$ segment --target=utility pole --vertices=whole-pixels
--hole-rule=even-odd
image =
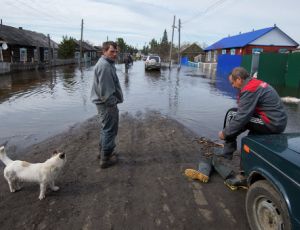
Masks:
[[[178,25],[178,33],[179,37],[178,38],[178,70],[180,70],[181,66],[181,58],[180,47],[180,43],[181,29],[181,21],[179,18]]]
[[[82,18],[81,25],[81,33],[80,48],[80,61],[81,63],[82,53],[82,47],[83,33],[83,20]]]
[[[52,60],[51,53],[51,45],[50,40],[50,36],[48,33],[48,61],[50,65],[51,63],[51,58]]]
[[[173,23],[172,28],[172,37],[170,50],[169,61],[169,70],[171,67],[171,62],[172,54],[173,40],[174,34],[174,30],[176,27],[175,26],[175,22],[176,16],[174,15]]]

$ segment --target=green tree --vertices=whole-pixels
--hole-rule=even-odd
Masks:
[[[163,35],[160,45],[160,50],[159,55],[160,53],[161,58],[166,59],[168,56],[170,48],[170,43],[168,42],[168,38],[166,29],[165,28]]]
[[[58,55],[59,57],[64,59],[69,58],[74,58],[75,48],[76,50],[76,44],[73,37],[69,37],[66,35],[67,36],[63,36],[63,39],[59,45],[58,51]]]
[[[150,46],[147,45],[143,46],[142,52],[144,55],[148,55],[149,51],[149,47]]]
[[[118,44],[118,48],[120,53],[125,53],[127,51],[127,47],[128,47],[124,41],[124,39],[122,38],[117,38],[116,44],[117,43]]]
[[[126,44],[123,38],[117,38],[117,39],[116,43],[118,44],[118,48],[120,53],[137,53],[138,51],[138,49],[130,45]]]
[[[153,38],[150,42],[149,44],[150,48],[149,52],[154,54],[158,54],[159,52],[159,43]]]

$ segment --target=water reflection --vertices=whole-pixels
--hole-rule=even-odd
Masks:
[[[222,75],[221,73],[217,73],[214,84],[213,88],[217,89],[219,92],[225,96],[228,96],[235,99],[237,95],[238,91],[234,88],[233,88],[228,80],[228,75]]]
[[[161,71],[154,70],[152,71],[145,71],[145,73],[144,74],[146,78],[149,82],[150,83],[156,85],[158,82],[166,80],[165,79],[165,72]]]
[[[21,97],[25,96],[27,97],[35,93],[38,89],[44,85],[47,85],[47,82],[49,82],[49,75],[47,72],[43,73],[39,71],[28,71],[30,72],[16,73],[1,76],[1,81],[0,88],[1,86],[0,97],[0,102],[9,101],[15,100]]]

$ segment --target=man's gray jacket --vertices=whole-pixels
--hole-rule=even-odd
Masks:
[[[243,131],[246,125],[250,120],[253,115],[258,116],[263,122],[270,131],[270,133],[279,133],[283,132],[287,124],[287,115],[284,108],[283,104],[279,96],[275,90],[269,85],[267,83],[257,79],[251,78],[245,80],[244,84],[240,92],[238,100],[238,109],[237,113],[234,117],[225,128],[223,132],[225,139],[232,136],[238,135],[242,131]]]
[[[102,56],[98,61],[94,69],[94,79],[92,88],[91,93],[91,98],[92,102],[98,105],[105,105],[111,107],[123,102],[123,94],[120,85],[118,77],[116,73],[116,69],[113,61],[106,57]]]

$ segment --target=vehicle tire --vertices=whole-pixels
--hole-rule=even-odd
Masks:
[[[277,192],[271,184],[265,180],[260,180],[251,185],[247,193],[246,198],[246,211],[249,224],[252,230],[269,230],[273,229],[290,230],[291,228],[291,224],[289,215],[287,207],[285,202],[281,195]]]

